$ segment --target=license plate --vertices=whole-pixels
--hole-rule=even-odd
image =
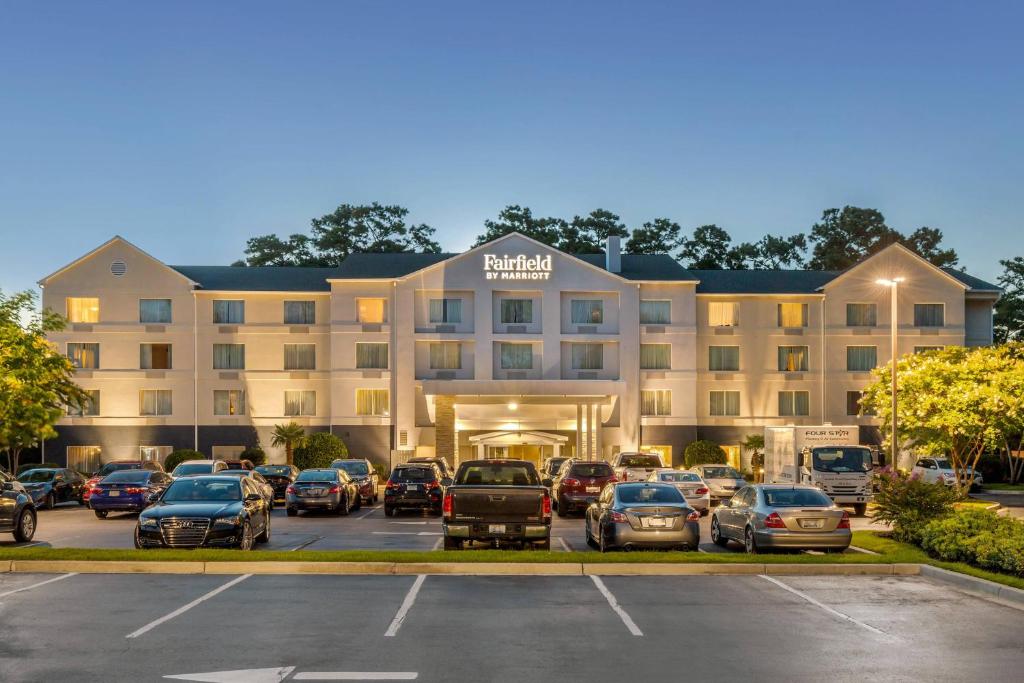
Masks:
[[[488,529],[489,533],[494,534],[504,534],[506,529],[505,524],[489,524]]]
[[[305,495],[314,497],[323,495],[324,489],[306,489]]]
[[[653,527],[666,527],[666,519],[659,517],[654,517],[652,518],[648,518],[648,526]]]
[[[108,495],[111,497],[116,497],[120,496],[120,491],[116,490],[111,490]]]
[[[420,490],[420,486],[415,484],[408,484],[405,488],[409,491],[418,491]]]
[[[584,489],[588,493],[597,493],[600,491],[600,487],[596,486],[588,486]]]
[[[824,520],[822,519],[804,519],[800,521],[801,527],[807,529],[819,529],[823,528]]]

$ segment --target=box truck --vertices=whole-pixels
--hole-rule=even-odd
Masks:
[[[817,426],[765,427],[764,482],[772,483],[810,484],[820,489],[839,505],[852,506],[857,516],[863,516],[872,495],[873,460],[871,448],[859,444],[859,426],[848,426],[821,425]]]

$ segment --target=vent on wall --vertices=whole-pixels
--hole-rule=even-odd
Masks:
[[[116,259],[110,263],[110,273],[116,277],[120,277],[126,274],[127,270],[127,265],[125,261],[120,259]]]

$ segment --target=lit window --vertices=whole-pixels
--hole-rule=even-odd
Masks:
[[[102,450],[100,446],[67,446],[66,451],[67,464],[68,468],[81,472],[94,472],[100,469]]]
[[[671,390],[641,390],[641,414],[644,416],[666,416],[671,415]]]
[[[671,369],[671,344],[640,344],[640,369],[657,370]]]
[[[245,390],[214,390],[214,415],[229,416],[240,415],[244,415],[246,410],[245,403]]]
[[[284,370],[311,370],[315,369],[316,363],[315,344],[284,344]]]
[[[316,416],[316,391],[284,391],[285,409],[285,416]]]
[[[385,416],[389,415],[389,391],[386,389],[356,389],[356,414],[370,416]]]
[[[778,346],[778,370],[784,372],[803,372],[808,370],[808,358],[809,352],[807,346]]]
[[[168,370],[172,368],[172,346],[169,344],[162,343],[158,344],[140,344],[140,369]]]
[[[671,320],[671,308],[670,301],[660,300],[641,300],[640,305],[640,324],[653,324],[657,325],[670,324]]]
[[[709,346],[709,371],[728,372],[732,372],[739,371],[739,346]]]
[[[805,416],[809,415],[809,392],[805,391],[780,391],[778,394],[778,408],[780,416]]]
[[[358,321],[362,323],[376,324],[385,322],[385,299],[375,298],[356,298],[357,316]]]
[[[780,303],[778,306],[778,326],[785,328],[793,328],[806,327],[808,323],[808,305],[803,303]]]
[[[388,343],[356,343],[356,367],[359,369],[388,369]]]
[[[715,416],[738,416],[740,413],[740,391],[710,391],[710,415]]]
[[[75,297],[68,297],[66,300],[66,312],[68,320],[73,323],[99,323],[99,298]]]
[[[139,323],[164,324],[170,324],[172,321],[172,303],[170,299],[140,299],[139,304]]]
[[[712,301],[708,303],[708,325],[711,327],[733,327],[738,326],[739,306],[738,302],[732,302]]]
[[[166,416],[172,414],[172,394],[171,390],[140,390],[140,405],[139,414],[142,416]]]
[[[86,369],[98,369],[100,366],[100,349],[98,343],[67,343],[67,355],[75,368]]]
[[[284,309],[283,318],[284,324],[297,325],[310,325],[315,324],[315,301],[284,301]]]

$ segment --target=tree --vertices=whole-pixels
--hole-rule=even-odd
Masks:
[[[294,464],[294,451],[297,446],[301,445],[305,437],[304,429],[298,423],[293,422],[275,426],[271,436],[271,445],[274,447],[284,447],[286,454],[286,462],[289,466]]]
[[[245,251],[247,258],[245,262],[237,262],[235,264],[253,266],[319,266],[328,265],[327,259],[314,253],[314,245],[312,240],[309,236],[301,234],[294,234],[289,237],[287,242],[282,240],[277,235],[264,235],[248,239]]]
[[[804,253],[807,247],[807,240],[805,234],[799,233],[789,237],[767,235],[755,244],[754,254],[751,264],[751,268],[777,270],[787,268],[802,268],[804,264]]]
[[[348,459],[347,447],[339,438],[328,432],[316,432],[305,438],[300,446],[295,449],[294,464],[301,469],[320,468],[327,468],[335,459]]]
[[[534,218],[531,209],[517,205],[508,205],[499,214],[497,220],[485,220],[485,232],[478,236],[473,246],[479,246],[513,232],[517,232],[557,249],[562,239],[562,233],[567,227],[567,223],[562,219],[552,217]]]
[[[585,217],[575,216],[563,230],[558,245],[559,250],[569,253],[603,253],[608,236],[617,236],[621,238],[629,237],[628,231],[618,215],[603,209],[596,209]]]
[[[667,254],[679,247],[682,238],[680,225],[667,218],[657,218],[650,222],[646,222],[639,228],[634,229],[629,239],[625,245],[625,252],[632,254]]]
[[[47,338],[48,334],[62,330],[67,323],[63,317],[49,310],[37,312],[35,293],[27,291],[7,297],[0,291],[0,451],[7,451],[11,471],[17,471],[21,451],[37,446],[42,440],[56,437],[55,424],[69,407],[80,407],[90,402],[90,396],[74,382],[74,366]]]
[[[745,449],[751,452],[751,468],[756,481],[761,481],[763,476],[763,454],[765,443],[763,434],[757,433],[750,434],[741,442],[741,446]]]
[[[1003,291],[995,306],[994,325],[995,340],[999,343],[1010,341],[1024,341],[1024,258],[1019,256],[1012,259],[999,261],[1005,271],[998,277],[998,283]]]
[[[720,270],[727,267],[725,258],[731,247],[731,237],[725,230],[713,224],[701,226],[695,229],[691,238],[682,241],[680,245],[681,249],[675,258],[684,262],[688,269]]]
[[[684,465],[688,468],[701,464],[727,464],[727,454],[717,443],[706,440],[699,440],[691,443],[684,449]]]
[[[164,463],[164,467],[169,471],[173,471],[177,466],[183,462],[195,460],[202,460],[206,458],[203,453],[190,449],[180,449],[174,451],[167,456]]]
[[[933,264],[939,267],[955,267],[959,261],[958,256],[953,249],[942,249],[940,245],[944,235],[941,230],[925,227],[921,227],[899,240],[906,246]]]
[[[240,459],[248,459],[255,466],[259,466],[266,463],[266,454],[260,446],[256,445],[257,446],[248,446],[240,454]]]

